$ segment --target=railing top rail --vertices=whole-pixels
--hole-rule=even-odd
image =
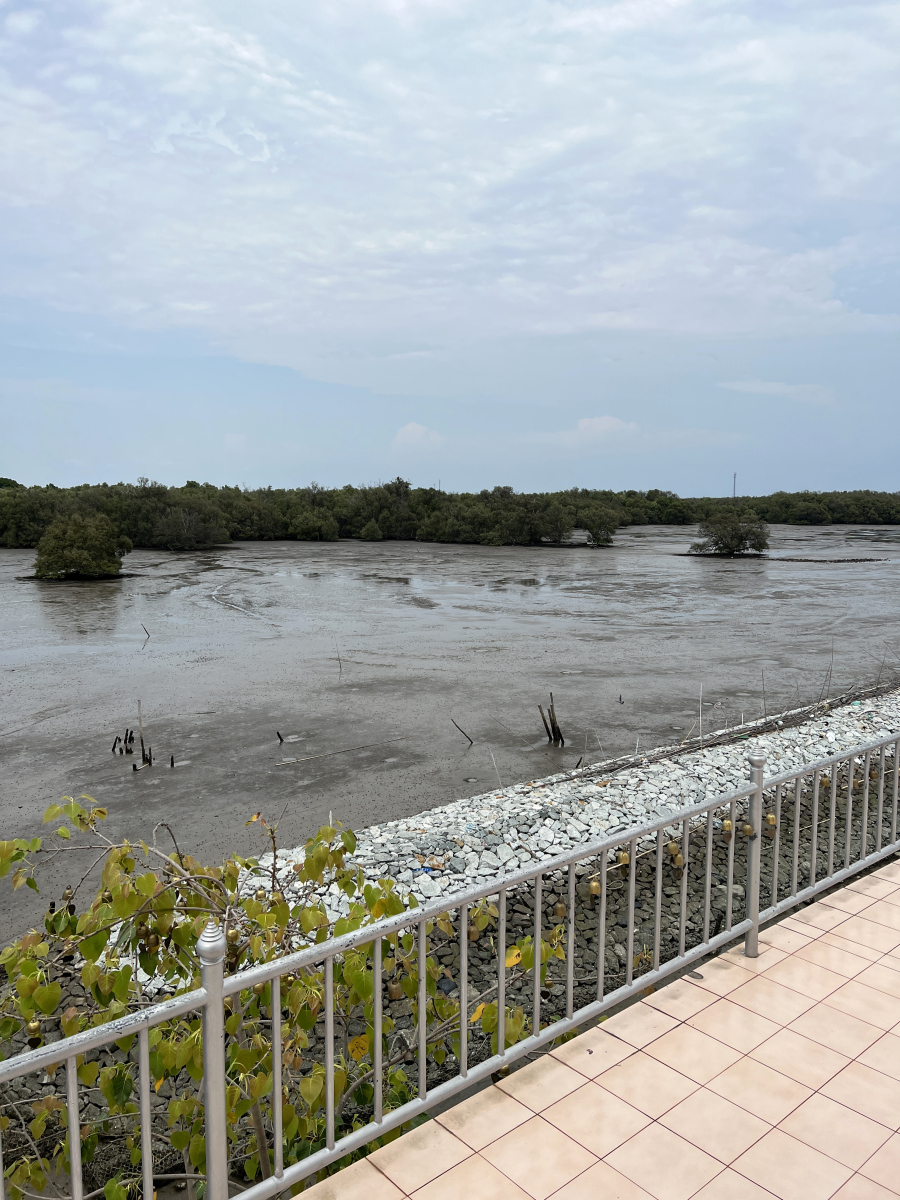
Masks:
[[[438,898],[414,909],[367,924],[359,929],[226,977],[224,984],[225,995],[231,995],[281,974],[292,972],[371,942],[377,937],[386,937],[461,905],[473,903],[532,880],[538,876],[566,870],[570,865],[585,859],[596,857],[627,842],[638,841],[672,825],[676,825],[712,810],[750,797],[755,789],[749,786],[673,812],[664,817],[619,831],[602,839],[509,875],[496,876],[481,884]]]
[[[202,987],[192,991],[148,1007],[140,1012],[136,1012],[32,1050],[27,1051],[0,1062],[0,1083],[58,1064],[71,1057],[99,1048],[203,1006],[208,995]]]
[[[812,774],[816,771],[821,771],[883,747],[900,743],[900,732],[895,732],[882,738],[840,752],[825,759],[817,760],[802,767],[779,775],[765,778],[764,783],[765,790],[778,785],[793,781],[804,776]]]

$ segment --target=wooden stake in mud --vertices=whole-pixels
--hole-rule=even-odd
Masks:
[[[553,734],[553,743],[562,747],[566,744],[557,721],[555,711],[555,706],[552,691],[550,697],[549,713],[551,729]]]
[[[553,742],[553,736],[542,706],[538,705],[548,738],[548,742]]]
[[[455,727],[465,736],[471,745],[475,744],[474,743],[472,738],[457,724],[453,718],[450,718]]]
[[[142,765],[146,760],[146,756],[143,737],[142,725],[141,701],[139,698],[138,703],[139,733],[141,752],[141,759]]]

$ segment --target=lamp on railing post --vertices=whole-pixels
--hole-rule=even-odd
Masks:
[[[198,953],[201,964],[201,981],[207,997],[203,1009],[203,1052],[206,1141],[206,1200],[228,1200],[228,1149],[226,1107],[225,1042],[223,983],[226,938],[219,926],[211,918],[198,941]]]
[[[754,789],[749,799],[748,823],[750,827],[747,844],[746,916],[752,923],[745,936],[744,956],[758,958],[759,902],[761,854],[760,830],[762,818],[763,783],[766,753],[754,749],[748,756],[751,770],[751,780]]]

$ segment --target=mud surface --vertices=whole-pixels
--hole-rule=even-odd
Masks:
[[[109,833],[149,838],[156,822],[168,821],[183,848],[214,858],[230,848],[255,853],[265,849],[243,823],[257,810],[282,819],[281,844],[294,846],[332,814],[355,827],[404,816],[452,799],[573,767],[585,751],[588,761],[695,734],[701,681],[707,729],[763,714],[763,670],[769,712],[817,699],[834,653],[832,693],[899,663],[900,528],[775,527],[767,560],[714,561],[682,557],[694,535],[692,528],[644,527],[622,532],[610,549],[499,548],[403,543],[239,543],[214,552],[182,555],[138,551],[129,556],[127,580],[62,584],[16,579],[30,573],[33,551],[0,551],[0,809],[4,837],[37,833],[45,806],[63,794],[89,793],[110,809]],[[134,758],[110,754],[114,736],[137,724],[137,698],[156,765],[135,774]],[[548,747],[537,708],[552,689],[566,747]],[[5,893],[3,928],[43,909],[42,899]],[[878,562],[787,561],[869,557]],[[476,741],[472,747],[451,723],[451,716]],[[59,879],[79,875],[70,862]]]

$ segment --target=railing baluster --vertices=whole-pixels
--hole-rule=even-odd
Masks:
[[[860,848],[860,859],[864,859],[868,852],[868,825],[870,782],[869,776],[870,768],[870,752],[866,751],[864,759],[863,809],[861,823]]]
[[[460,1073],[463,1078],[467,1077],[468,1071],[468,1040],[467,1035],[468,1021],[468,905],[464,903],[460,907],[459,913],[460,931],[460,978],[459,983],[460,1003]]]
[[[626,985],[630,985],[633,979],[635,887],[636,873],[636,840],[631,840],[629,844],[627,920],[626,935]]]
[[[848,760],[847,799],[846,812],[845,835],[844,868],[849,868],[851,853],[853,797],[854,767],[853,755]]]
[[[733,892],[735,845],[737,839],[736,818],[736,804],[733,800],[730,805],[731,837],[728,844],[728,860],[726,886],[726,930],[730,931],[733,926]]]
[[[542,873],[538,873],[535,877],[534,900],[534,940],[533,945],[534,953],[533,976],[533,1022],[532,1031],[535,1036],[540,1032],[541,994],[542,923]]]
[[[779,784],[776,788],[774,807],[775,822],[774,831],[774,838],[772,839],[773,851],[772,883],[771,888],[771,907],[777,906],[778,900],[778,891],[780,856],[780,840],[783,786]]]
[[[749,759],[754,790],[749,799],[748,810],[748,821],[751,831],[747,838],[745,889],[745,915],[753,923],[745,936],[744,954],[749,958],[758,958],[759,902],[761,859],[761,828],[762,824],[765,754],[761,749],[750,751]]]
[[[335,1110],[334,1061],[334,975],[333,957],[326,956],[324,966],[325,1045],[326,1145],[329,1150],[333,1150],[335,1143]]]
[[[575,864],[570,864],[568,871],[568,923],[566,969],[566,1010],[567,1018],[571,1020],[574,1010],[574,968],[575,946],[575,919],[576,903],[575,880]]]
[[[883,840],[883,817],[884,795],[885,755],[885,748],[883,745],[880,749],[878,773],[877,808],[877,828],[875,852],[877,853],[881,851]]]
[[[829,819],[828,863],[827,874],[829,878],[833,873],[836,825],[837,800],[839,769],[838,764],[833,764],[831,776]]]
[[[224,1002],[224,960],[226,941],[224,931],[210,918],[196,946],[201,963],[201,981],[207,997],[202,1012],[203,1054],[203,1085],[206,1137],[206,1178],[205,1200],[228,1200],[228,1170],[229,1152],[227,1131]]]
[[[426,935],[427,923],[421,920],[418,924],[418,972],[419,976],[418,991],[418,1084],[419,1098],[424,1099],[427,1095],[427,939]]]
[[[795,782],[794,794],[792,870],[791,879],[791,895],[795,896],[798,890],[799,880],[800,821],[801,809],[800,796]]]
[[[898,807],[898,793],[900,793],[900,740],[896,740],[893,745],[893,758],[894,762],[893,777],[891,838],[892,844],[897,842]]]
[[[809,886],[815,883],[818,869],[818,771],[812,777],[812,828],[810,832],[809,869]],[[797,794],[797,811],[800,811],[800,781],[797,780],[796,790]]]
[[[138,1032],[139,1063],[138,1068],[142,1180],[143,1200],[153,1200],[154,1194],[153,1182],[154,1178],[154,1167],[152,1153],[152,1125],[149,1050],[149,1027],[142,1027]]]
[[[663,851],[664,829],[657,830],[656,851],[655,889],[654,914],[654,940],[653,967],[654,971],[658,969],[660,961],[661,912],[663,869]]]
[[[374,947],[373,1041],[374,1099],[374,1119],[377,1124],[381,1124],[383,1119],[383,1003],[382,953],[383,945],[381,937],[375,937]]]
[[[506,984],[506,951],[507,929],[507,897],[506,888],[500,890],[499,903],[498,954],[497,962],[498,978],[497,1007],[497,1039],[498,1053],[505,1054],[506,1047],[505,1028]]]
[[[602,850],[600,857],[600,884],[601,888],[598,921],[598,978],[597,997],[598,1001],[603,1000],[605,988],[605,960],[606,938],[607,886],[608,863],[607,850]]]
[[[273,1085],[272,1097],[273,1113],[274,1174],[279,1180],[284,1174],[283,1155],[283,1076],[281,1022],[281,976],[276,974],[271,981],[270,1009],[272,1024],[272,1063]]]
[[[703,939],[704,944],[709,941],[709,936],[711,912],[711,885],[713,854],[714,817],[715,809],[710,807],[706,814],[707,819],[706,832],[706,863],[704,889],[704,916]]]
[[[684,820],[682,826],[682,854],[683,860],[681,884],[681,907],[679,933],[679,954],[684,955],[685,949],[687,910],[687,898],[689,871],[690,835],[689,820]]]
[[[70,1176],[72,1200],[82,1200],[83,1190],[81,1143],[81,1128],[78,1095],[77,1056],[66,1058],[66,1083],[69,1147]]]

